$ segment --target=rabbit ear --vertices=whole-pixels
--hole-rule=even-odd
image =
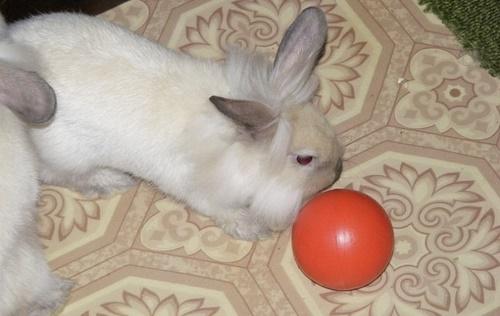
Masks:
[[[209,99],[219,111],[231,119],[236,123],[253,131],[258,131],[267,128],[275,122],[276,117],[272,111],[265,105],[258,102],[243,100],[236,100],[215,96],[211,96]]]
[[[30,72],[13,67],[5,63],[0,63],[0,104],[7,106],[23,120],[28,123],[33,123],[37,124],[46,122],[52,118],[55,112],[56,104],[55,95],[52,89],[39,75],[34,72]]]
[[[319,55],[325,43],[328,25],[324,14],[319,8],[311,7],[304,10],[295,20],[286,32],[278,50],[273,66],[271,77],[271,82],[279,89],[286,87],[292,91],[300,88],[308,80],[317,61]]]

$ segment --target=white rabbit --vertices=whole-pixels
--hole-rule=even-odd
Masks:
[[[49,85],[34,72],[34,56],[27,49],[13,43],[6,32],[6,25],[0,14],[0,234],[0,315],[7,316],[30,315],[34,316],[49,315],[64,301],[71,284],[52,274],[46,261],[36,233],[36,204],[39,188],[35,153],[25,125],[20,119],[30,123],[42,123],[51,119],[55,110],[55,96]]]
[[[170,50],[108,22],[89,16],[65,13],[36,16],[13,25],[11,29],[13,38],[36,50],[41,56],[43,67],[40,72],[54,89],[58,99],[58,111],[53,123],[47,129],[34,129],[32,135],[43,166],[41,179],[52,184],[71,186],[81,191],[105,193],[129,186],[133,181],[125,172],[152,182],[161,190],[188,204],[192,208],[214,219],[227,233],[242,239],[260,238],[289,226],[304,201],[333,183],[340,173],[342,151],[336,139],[334,131],[323,115],[309,103],[319,83],[312,73],[326,39],[327,24],[323,12],[317,8],[305,9],[287,31],[273,63],[264,56],[231,51],[225,64],[199,59]]]

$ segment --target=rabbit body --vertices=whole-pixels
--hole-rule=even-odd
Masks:
[[[13,43],[8,37],[3,17],[0,16],[0,231],[2,235],[0,242],[0,315],[10,316],[19,315],[29,315],[36,316],[49,315],[63,303],[71,284],[52,274],[46,261],[36,233],[36,203],[39,191],[36,156],[24,122],[20,118],[30,122],[41,122],[50,119],[54,110],[54,102],[53,93],[45,82],[31,71],[36,68],[28,50]],[[39,115],[34,115],[39,107]],[[26,66],[32,69],[25,70]]]
[[[197,59],[168,49],[112,24],[93,17],[75,14],[60,13],[35,17],[12,26],[11,32],[15,40],[31,47],[39,54],[42,66],[41,74],[54,89],[58,99],[58,111],[52,124],[44,129],[32,129],[32,135],[42,165],[41,176],[45,182],[73,187],[84,192],[106,194],[129,186],[135,182],[126,172],[154,183],[164,192],[186,202],[190,207],[212,218],[230,234],[238,238],[253,239],[265,236],[271,231],[284,229],[292,222],[302,201],[331,184],[338,176],[341,151],[332,128],[321,114],[308,103],[315,89],[316,81],[309,78],[320,48],[315,48],[307,58],[314,59],[309,69],[301,70],[293,77],[303,77],[300,82],[293,82],[282,88],[279,77],[273,85],[271,76],[284,77],[289,74],[275,74],[273,69],[281,67],[285,73],[290,57],[272,65],[262,56],[236,53],[224,64],[209,60]],[[317,161],[307,166],[299,166],[296,157],[312,155]],[[315,11],[302,26],[308,28],[319,13]],[[319,17],[325,29],[316,41],[322,46],[327,24]],[[279,93],[266,93],[270,85]]]

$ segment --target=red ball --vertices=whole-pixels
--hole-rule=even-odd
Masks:
[[[334,290],[350,290],[360,288],[367,285],[376,279],[386,268],[391,258],[394,245],[394,236],[391,223],[383,208],[372,198],[362,193],[345,189],[337,189],[322,193],[308,202],[300,212],[292,228],[292,247],[297,264],[304,274],[317,284]]]

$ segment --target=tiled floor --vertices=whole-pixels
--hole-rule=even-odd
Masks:
[[[105,200],[90,200],[63,188],[46,187],[42,194],[40,232],[51,264],[60,274],[76,281],[76,286],[62,315],[74,316],[121,315],[388,315],[500,315],[500,178],[500,80],[491,77],[462,52],[454,38],[435,17],[423,13],[414,0],[352,0],[324,1],[242,0],[236,1],[132,0],[102,16],[164,45],[197,56],[223,58],[225,44],[236,43],[252,50],[275,51],[285,29],[302,8],[319,4],[328,15],[329,41],[317,72],[322,82],[316,101],[337,129],[346,148],[346,170],[336,187],[350,187],[367,193],[379,201],[391,216],[396,236],[395,252],[388,270],[372,285],[359,291],[337,292],[314,285],[296,268],[291,251],[289,231],[257,243],[232,240],[206,219],[167,198],[147,184]]]

